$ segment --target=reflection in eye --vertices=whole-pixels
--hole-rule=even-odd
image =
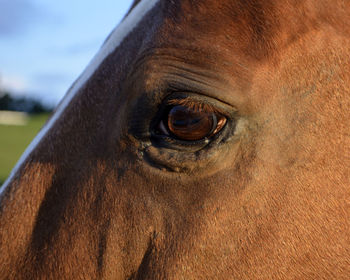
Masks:
[[[188,141],[195,141],[211,137],[218,133],[225,125],[227,120],[224,116],[212,109],[211,106],[200,106],[203,104],[198,104],[191,102],[191,105],[189,104],[174,105],[169,109],[161,121],[158,128],[160,132],[168,136],[172,136],[177,139]]]

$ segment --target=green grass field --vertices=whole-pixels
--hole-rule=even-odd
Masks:
[[[0,186],[1,186],[20,157],[24,151],[31,141],[35,136],[48,118],[48,114],[43,114],[41,115],[37,115],[30,117],[27,125],[23,126],[16,126],[0,125]]]

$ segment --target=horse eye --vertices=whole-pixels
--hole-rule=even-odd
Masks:
[[[191,141],[195,141],[211,137],[218,133],[222,129],[226,123],[227,119],[219,113],[208,111],[198,108],[193,108],[182,105],[175,105],[168,110],[166,115],[164,116],[159,125],[159,131],[166,135],[171,136],[175,138],[180,140]]]

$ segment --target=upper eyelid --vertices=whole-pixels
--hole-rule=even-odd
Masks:
[[[167,104],[170,105],[176,106],[178,105],[187,107],[196,111],[202,112],[213,113],[219,113],[219,109],[215,108],[216,107],[212,105],[207,103],[201,102],[197,100],[194,100],[190,98],[185,98],[183,99],[174,99],[168,100]]]
[[[231,105],[229,105],[219,100],[213,98],[206,95],[200,94],[193,92],[184,91],[180,92],[173,92],[166,97],[163,101],[163,105],[168,106],[173,106],[180,105],[188,107],[193,109],[199,111],[210,113],[215,113],[220,114],[227,117],[227,118],[231,118],[236,115],[238,110]]]

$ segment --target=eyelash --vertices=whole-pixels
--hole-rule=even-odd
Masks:
[[[188,98],[183,98],[185,99],[172,99],[167,101],[167,105],[170,106],[178,106],[176,105],[188,107],[190,109],[200,112],[212,113],[216,113],[224,115],[225,114],[218,109],[217,109],[213,106],[212,105]]]

